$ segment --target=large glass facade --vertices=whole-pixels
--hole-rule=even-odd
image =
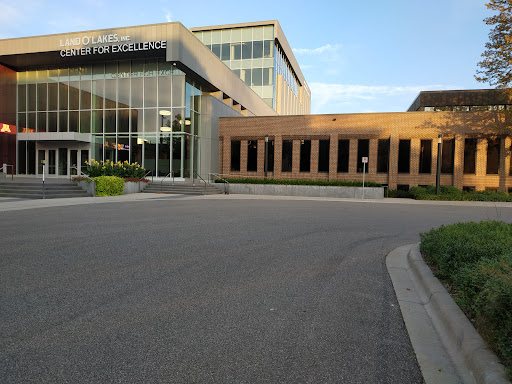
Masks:
[[[172,172],[177,177],[190,177],[197,172],[199,150],[197,137],[200,133],[200,104],[201,88],[186,76],[184,72],[162,59],[117,61],[59,68],[48,68],[18,73],[18,106],[17,120],[18,132],[28,133],[37,132],[72,132],[92,134],[90,157],[98,161],[103,160],[138,162],[157,176],[165,176]]]
[[[264,100],[270,106],[274,109],[274,87],[276,70],[278,70],[275,59],[276,54],[280,55],[276,49],[274,41],[274,26],[259,26],[257,27],[250,27],[194,32],[195,36],[204,44],[231,69]]]

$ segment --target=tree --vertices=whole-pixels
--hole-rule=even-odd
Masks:
[[[507,93],[512,93],[512,0],[491,0],[486,4],[486,8],[499,12],[495,15],[484,19],[484,23],[493,27],[489,34],[489,41],[485,46],[486,49],[482,55],[483,60],[478,63],[479,69],[475,77],[477,81],[489,83],[489,85],[507,89]]]

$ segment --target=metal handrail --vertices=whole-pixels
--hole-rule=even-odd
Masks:
[[[3,166],[0,168],[0,172],[3,172],[3,168],[6,167],[8,170],[8,167],[11,167],[12,168],[11,172],[12,182],[13,180],[14,173],[14,169],[13,165],[5,164],[5,166]]]
[[[220,176],[220,174],[214,173],[209,173],[209,177],[211,175],[215,176],[216,179],[219,179],[224,182],[225,186],[224,191],[225,194],[229,194],[229,182],[225,179]]]
[[[147,175],[151,174],[151,180],[153,183],[153,171],[151,170],[147,172],[143,177],[144,178],[146,178]]]
[[[205,188],[204,195],[208,194],[207,193],[207,183],[199,174],[195,173],[194,175],[203,181],[203,182],[205,186]]]
[[[73,169],[77,170],[78,174],[76,175],[71,175],[71,171],[70,174],[70,183],[71,181],[73,176],[78,177],[79,177],[83,176],[92,181],[95,181],[88,175],[84,173],[76,166],[72,166],[71,165],[70,170]]]
[[[172,172],[169,172],[161,181],[161,185],[160,190],[162,193],[163,189],[163,182],[164,182],[166,178],[171,176]],[[173,176],[173,185],[174,183],[174,174]]]

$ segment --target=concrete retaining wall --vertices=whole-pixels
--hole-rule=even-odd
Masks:
[[[123,192],[123,194],[127,194],[138,193],[144,190],[149,183],[143,182],[125,182]],[[95,196],[95,180],[87,182],[83,181],[78,182],[78,185],[91,196]]]
[[[233,194],[277,195],[290,196],[324,197],[339,198],[354,198],[361,199],[363,187],[348,187],[326,186],[285,185],[251,184],[229,184],[229,192]],[[365,199],[384,199],[384,187],[373,187],[371,188],[364,188]],[[218,182],[215,186],[224,192],[224,184]]]

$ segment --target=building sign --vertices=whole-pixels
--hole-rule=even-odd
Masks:
[[[0,133],[16,134],[16,126],[2,123],[0,123]]]
[[[163,40],[159,41],[145,42],[131,42],[131,37],[127,35],[123,36],[116,34],[107,34],[98,36],[86,36],[60,40],[60,57],[86,56],[90,55],[132,52],[152,50],[166,49],[167,45],[167,41]]]

